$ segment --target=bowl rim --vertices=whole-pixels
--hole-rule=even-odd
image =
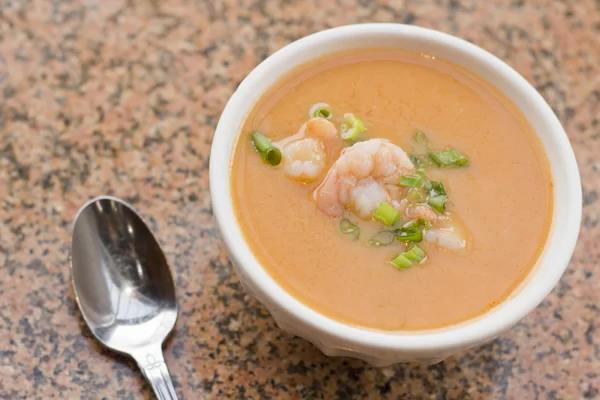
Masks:
[[[337,27],[311,34],[287,45],[268,57],[249,73],[239,86],[226,105],[216,129],[211,150],[209,169],[210,190],[213,210],[217,224],[232,260],[255,285],[254,289],[269,300],[315,331],[344,343],[346,347],[356,345],[373,349],[401,351],[416,353],[434,353],[442,349],[463,348],[483,343],[494,338],[517,323],[539,305],[555,286],[566,268],[576,245],[582,213],[582,196],[579,172],[574,153],[563,127],[548,104],[530,83],[507,64],[482,48],[457,37],[427,28],[393,23],[370,23]],[[492,68],[505,79],[513,81],[526,95],[532,106],[548,120],[553,128],[545,134],[552,135],[561,149],[559,159],[553,159],[548,155],[550,169],[554,171],[553,164],[562,163],[565,168],[568,207],[557,211],[556,202],[552,224],[543,249],[548,252],[545,259],[550,260],[539,267],[545,271],[542,282],[527,283],[514,297],[503,302],[491,312],[464,322],[437,330],[411,331],[383,331],[349,325],[330,318],[307,306],[279,286],[254,256],[245,239],[234,212],[230,191],[230,164],[236,139],[247,113],[241,119],[234,116],[238,109],[251,109],[254,104],[247,104],[256,82],[269,74],[273,75],[273,69],[300,50],[314,46],[324,40],[345,40],[364,34],[381,34],[429,40],[465,53]],[[560,227],[560,234],[551,235],[556,228],[555,223],[558,213],[564,214],[567,224]],[[302,62],[277,73],[275,80]],[[234,135],[234,146],[228,146],[227,136]],[[552,174],[553,181],[557,178]]]

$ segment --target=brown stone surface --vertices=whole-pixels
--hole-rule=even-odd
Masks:
[[[176,332],[164,351],[181,398],[410,399],[565,399],[600,398],[600,200],[600,4],[597,0],[565,1],[408,1],[321,1],[317,3],[232,0],[223,1],[7,0],[0,4],[0,399],[57,398],[107,399],[150,398],[150,391],[130,360],[101,349],[85,328],[73,298],[68,267],[70,224],[78,207],[90,197],[107,193],[128,199],[151,221],[175,271],[181,312]],[[285,44],[311,32],[342,24],[371,21],[395,21],[435,28],[468,39],[506,60],[538,88],[564,123],[577,156],[583,180],[584,216],[580,240],[568,271],[550,296],[525,321],[492,343],[433,366],[404,365],[377,370],[355,359],[328,359],[308,343],[280,331],[262,306],[241,291],[214,226],[208,190],[208,156],[214,128],[226,101],[242,78],[262,59]]]

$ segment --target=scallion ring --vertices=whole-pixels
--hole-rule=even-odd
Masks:
[[[363,122],[358,118],[350,113],[344,115],[343,123],[340,128],[341,138],[346,141],[356,141],[360,136],[363,133],[367,130]]]
[[[264,161],[272,166],[276,166],[281,163],[282,156],[281,151],[264,135],[257,131],[255,131],[250,134],[252,142],[256,150],[260,154]]]
[[[400,241],[419,242],[423,240],[422,228],[417,224],[413,222],[413,223],[398,229],[395,231],[396,239]]]
[[[431,207],[440,213],[444,213],[445,212],[446,204],[448,199],[446,195],[434,195],[436,196],[431,196],[428,201],[429,206]]]
[[[436,181],[431,181],[431,187],[430,191],[432,196],[439,195],[445,195],[447,194],[444,186],[442,182]]]
[[[418,130],[415,133],[415,143],[413,147],[413,152],[416,156],[420,157],[425,156],[429,153],[429,144],[426,136],[422,131]]]
[[[400,186],[409,187],[414,187],[412,188],[421,187],[423,184],[423,178],[419,175],[403,175],[400,180],[399,183]]]
[[[340,221],[339,225],[340,229],[340,232],[345,235],[350,235],[354,236],[354,240],[358,239],[360,235],[360,227],[349,220],[345,218]]]
[[[393,265],[398,269],[405,269],[409,268],[416,263],[422,262],[426,258],[426,253],[416,245],[412,245],[407,251],[402,253],[389,262]]]
[[[395,238],[395,232],[386,230],[385,231],[381,231],[377,233],[369,240],[369,244],[374,247],[383,247],[389,245],[394,242]]]
[[[456,150],[452,148],[448,148],[439,152],[430,152],[429,157],[440,167],[458,166],[459,167],[468,165],[469,161],[468,159]]]
[[[331,119],[332,117],[332,113],[329,105],[325,103],[316,103],[310,108],[309,113],[310,117],[318,117],[327,119]]]
[[[374,218],[382,223],[387,226],[392,226],[396,224],[400,219],[400,213],[394,208],[390,205],[384,202],[381,202],[375,211]]]
[[[421,130],[417,130],[415,133],[415,142],[419,143],[423,143],[428,144],[428,141],[426,136]]]

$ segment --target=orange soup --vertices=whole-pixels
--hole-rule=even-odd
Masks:
[[[331,318],[352,325],[382,330],[416,330],[440,328],[479,316],[507,298],[532,269],[547,238],[552,212],[552,185],[547,158],[535,132],[517,108],[489,83],[459,67],[431,56],[390,49],[367,49],[328,56],[291,71],[260,98],[247,118],[239,136],[231,166],[233,200],[238,220],[254,255],[277,283],[305,305]]]

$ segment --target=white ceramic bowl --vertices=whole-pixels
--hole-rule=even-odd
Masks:
[[[231,260],[244,287],[266,306],[282,329],[311,341],[327,355],[358,357],[378,367],[402,361],[437,362],[459,351],[488,342],[513,326],[535,308],[555,286],[567,266],[575,246],[581,218],[582,204],[579,172],[571,146],[560,123],[547,103],[527,81],[501,60],[471,43],[443,33],[418,27],[396,24],[366,24],[340,27],[313,34],[286,46],[269,57],[253,70],[240,85],[227,104],[218,124],[211,151],[210,166],[210,189],[215,217]],[[552,226],[544,250],[531,273],[508,299],[479,318],[439,330],[408,333],[375,331],[347,325],[331,319],[307,307],[278,286],[253,255],[236,221],[230,193],[230,164],[235,143],[246,117],[262,94],[284,74],[299,65],[324,55],[350,49],[372,47],[399,48],[434,55],[466,68],[493,84],[518,106],[532,125],[542,142],[550,162],[554,188],[554,210]]]

